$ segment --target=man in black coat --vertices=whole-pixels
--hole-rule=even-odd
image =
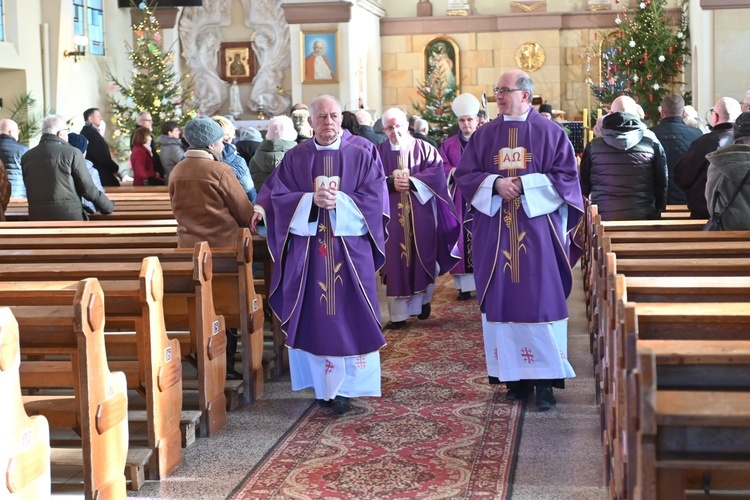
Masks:
[[[661,143],[667,158],[668,174],[668,187],[667,204],[687,204],[687,197],[684,191],[678,187],[674,180],[674,167],[695,140],[702,135],[701,131],[684,123],[683,119],[684,111],[684,100],[679,94],[670,94],[665,97],[661,104],[661,123],[651,129]]]
[[[702,219],[707,219],[709,216],[705,194],[705,190],[709,161],[705,159],[707,154],[733,143],[733,123],[741,112],[740,104],[736,99],[729,97],[723,97],[717,101],[714,107],[710,111],[710,119],[711,131],[695,140],[674,167],[674,177],[676,184],[686,192],[688,207],[691,213],[691,218]]]
[[[387,140],[386,136],[375,133],[373,126],[373,119],[369,112],[363,109],[361,109],[356,111],[355,115],[360,127],[360,135],[368,140],[377,146]]]
[[[112,158],[109,147],[97,128],[103,120],[99,108],[90,108],[83,112],[85,124],[80,132],[89,142],[87,153],[87,159],[91,161],[94,167],[99,173],[102,186],[120,186],[118,174],[119,166]]]
[[[413,137],[424,141],[436,148],[438,148],[437,143],[427,135],[429,131],[429,127],[428,122],[420,118],[416,118],[414,121],[414,130]]]

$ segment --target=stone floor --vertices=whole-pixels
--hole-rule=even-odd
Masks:
[[[594,386],[583,296],[580,281],[580,272],[575,271],[576,287],[570,299],[569,357],[578,377],[566,382],[567,389],[555,392],[559,404],[551,411],[539,414],[531,403],[525,413],[512,497],[514,500],[569,499],[583,500],[605,499],[608,495],[605,486],[598,411],[594,404]],[[312,391],[291,392],[289,378],[267,381],[264,396],[253,404],[230,413],[228,425],[213,439],[200,439],[185,451],[183,465],[167,478],[160,481],[149,481],[137,492],[128,492],[128,497],[179,499],[224,499],[310,405],[314,398]],[[55,489],[55,495],[76,495],[75,490],[80,491],[80,478],[74,475],[67,484]]]

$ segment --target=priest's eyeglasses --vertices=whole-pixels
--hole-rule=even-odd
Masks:
[[[512,92],[520,91],[524,91],[526,89],[516,88],[511,88],[503,87],[501,88],[495,87],[494,86],[493,91],[495,95],[501,94],[499,95],[505,95]]]
[[[392,132],[390,131],[398,130],[405,127],[404,126],[403,124],[395,124],[392,126],[384,127],[383,130],[387,132]]]

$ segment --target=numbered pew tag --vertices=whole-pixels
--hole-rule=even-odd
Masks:
[[[258,303],[258,299],[254,299],[252,303],[252,309],[253,311],[257,311],[259,307]]]
[[[24,430],[21,436],[21,445],[22,451],[28,450],[31,446],[33,441],[32,438],[33,437],[31,428]]]
[[[213,323],[213,335],[215,335],[219,333],[219,323],[220,322],[216,321],[214,322]]]
[[[167,347],[165,350],[165,362],[169,363],[172,359],[172,349],[171,347]]]

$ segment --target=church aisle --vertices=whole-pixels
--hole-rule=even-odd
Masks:
[[[576,279],[574,291],[569,301],[570,313],[569,354],[578,378],[569,381],[567,390],[557,392],[558,408],[546,413],[536,412],[532,402],[524,416],[519,454],[511,499],[607,499],[604,477],[598,410],[594,405],[594,387],[591,358],[589,351],[580,270],[573,272]],[[287,376],[280,380],[267,382],[264,396],[257,402],[229,414],[229,424],[213,439],[200,439],[186,451],[183,465],[163,481],[148,481],[140,491],[127,493],[132,498],[200,499],[224,499],[310,406],[313,396],[311,391],[292,392]],[[384,306],[384,320],[388,311]]]
[[[566,390],[554,390],[558,405],[552,412],[534,412],[533,403],[528,405],[524,417],[520,447],[513,487],[512,500],[602,500],[608,498],[608,489],[605,484],[603,449],[601,442],[599,408],[595,404],[594,382],[592,357],[589,351],[589,339],[580,266],[573,270],[574,287],[568,302],[570,318],[569,322],[568,351],[570,361],[577,375],[575,379],[566,380]]]

